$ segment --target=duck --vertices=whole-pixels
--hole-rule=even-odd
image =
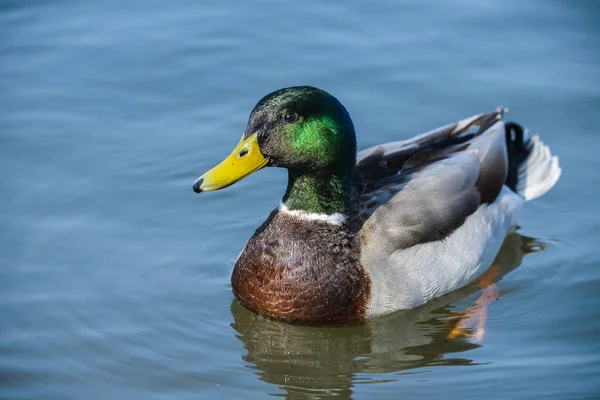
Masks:
[[[287,168],[288,182],[281,203],[256,230],[237,259],[231,277],[232,293],[244,307],[268,318],[293,324],[328,325],[360,323],[401,310],[412,309],[475,281],[489,269],[505,238],[517,229],[525,202],[540,197],[555,185],[562,173],[557,159],[537,135],[529,137],[518,123],[504,121],[505,107],[469,117],[408,139],[377,145],[358,152],[354,125],[348,111],[336,97],[321,89],[310,86],[292,86],[275,91],[263,97],[251,111],[246,128],[238,144],[230,155],[195,181],[192,189],[198,194],[223,189],[266,167]]]

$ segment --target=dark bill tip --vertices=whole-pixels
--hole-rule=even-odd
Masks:
[[[201,186],[202,184],[204,179],[202,178],[201,178],[197,180],[196,181],[193,185],[193,188],[194,192],[199,193],[203,192],[202,188],[201,190]]]

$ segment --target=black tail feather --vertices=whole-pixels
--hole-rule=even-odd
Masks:
[[[508,154],[508,172],[507,179],[505,184],[514,191],[517,191],[518,176],[519,166],[526,160],[530,153],[530,149],[525,145],[523,128],[519,124],[512,122],[507,122],[505,125],[506,138]]]

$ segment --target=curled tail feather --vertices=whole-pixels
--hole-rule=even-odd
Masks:
[[[527,201],[535,199],[541,196],[550,190],[556,183],[560,177],[562,172],[558,161],[558,157],[552,155],[548,146],[543,143],[538,135],[526,139],[522,127],[517,124],[510,122],[505,124],[506,130],[506,135],[509,158],[509,171],[506,185],[519,194]]]

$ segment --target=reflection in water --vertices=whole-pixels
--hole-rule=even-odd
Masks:
[[[353,385],[362,382],[355,374],[364,373],[383,373],[396,372],[428,366],[470,364],[473,360],[446,355],[463,352],[480,346],[464,335],[450,335],[460,325],[464,328],[469,326],[469,319],[477,305],[459,313],[452,304],[481,290],[481,283],[474,283],[468,286],[412,310],[402,311],[357,326],[337,327],[318,327],[296,326],[269,320],[247,310],[234,300],[231,309],[234,319],[232,326],[239,333],[238,338],[242,341],[247,352],[243,359],[256,369],[262,380],[276,385],[285,391],[288,398],[335,395],[342,398],[350,398]],[[524,254],[543,250],[544,244],[516,233],[507,237],[493,265],[496,281],[519,265]]]

